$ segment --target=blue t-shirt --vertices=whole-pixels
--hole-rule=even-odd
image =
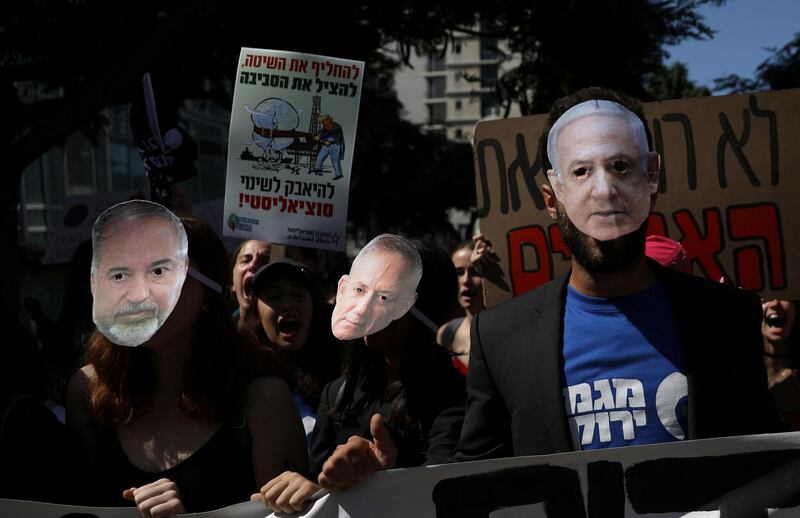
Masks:
[[[667,442],[685,439],[687,428],[688,394],[681,347],[668,301],[660,284],[656,283],[642,292],[622,297],[602,298],[583,295],[568,286],[564,323],[563,365],[565,384],[563,393],[574,449],[590,449]]]

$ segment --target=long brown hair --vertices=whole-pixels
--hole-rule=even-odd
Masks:
[[[206,222],[196,218],[181,218],[188,237],[190,259],[197,269],[222,287],[222,294],[204,286],[204,305],[193,344],[186,359],[179,409],[187,416],[211,422],[240,420],[246,384],[253,375],[249,366],[250,351],[239,336],[227,310],[223,294],[227,291],[229,273],[227,253],[221,241]],[[115,345],[96,330],[89,341],[87,349],[87,363],[92,364],[97,375],[89,396],[89,411],[101,425],[124,425],[148,410],[154,395],[155,371],[150,351],[142,347],[124,347]]]

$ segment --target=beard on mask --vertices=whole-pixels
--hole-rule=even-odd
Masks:
[[[599,241],[581,232],[571,221],[562,206],[556,203],[557,222],[562,233],[564,243],[569,249],[579,264],[590,274],[606,275],[620,271],[631,265],[645,253],[647,222],[646,219],[639,228],[630,233],[610,241]]]

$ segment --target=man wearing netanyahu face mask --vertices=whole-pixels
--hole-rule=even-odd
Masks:
[[[133,200],[111,207],[98,217],[92,230],[93,256],[90,278],[93,298],[93,319],[99,331],[114,344],[126,346],[138,346],[150,339],[167,319],[177,303],[188,270],[188,242],[185,230],[179,219],[166,208],[158,204],[142,200]]]
[[[640,102],[602,88],[587,88],[556,102],[541,141],[546,143],[546,155],[541,156],[548,182],[540,186],[549,216],[557,222],[571,254],[571,269],[559,278],[474,317],[472,328],[467,410],[455,459],[466,460],[552,453],[784,430],[766,387],[766,379],[760,363],[760,309],[756,295],[668,269],[645,257],[647,219],[656,202],[660,157],[651,151]]]
[[[578,230],[599,241],[610,241],[638,229],[647,219],[657,191],[660,160],[658,154],[649,151],[644,125],[634,114],[615,102],[604,100],[593,100],[576,105],[562,115],[554,125],[548,136],[547,149],[553,168],[547,171],[553,192],[569,218]]]

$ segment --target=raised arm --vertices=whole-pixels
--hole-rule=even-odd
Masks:
[[[252,441],[252,456],[255,479],[259,488],[288,469],[304,473],[308,470],[308,461],[304,429],[287,384],[278,377],[260,377],[251,381],[248,390],[246,417]]]

